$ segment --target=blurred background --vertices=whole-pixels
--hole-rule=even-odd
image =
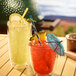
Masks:
[[[28,6],[29,10],[26,16],[24,17],[28,18],[30,14],[34,17],[32,18],[37,21],[36,24],[37,30],[40,31],[45,30],[47,34],[48,33],[52,33],[56,35],[57,36],[64,36],[69,33],[76,33],[76,3],[75,5],[76,1],[76,0],[39,0],[41,1],[37,0],[0,0],[0,33],[2,34],[6,34],[7,32],[7,22],[9,18],[9,15],[13,13],[18,13],[22,15],[24,11]]]

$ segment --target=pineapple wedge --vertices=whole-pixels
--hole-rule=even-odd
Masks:
[[[44,32],[39,32],[38,35],[40,39],[40,41],[45,40],[46,40],[46,33]],[[38,40],[37,36],[36,35],[35,33],[32,38],[31,36],[31,40],[30,38],[31,42],[33,40],[35,40],[36,43]]]

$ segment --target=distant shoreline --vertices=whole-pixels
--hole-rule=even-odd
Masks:
[[[59,16],[51,15],[47,15],[49,16],[45,16],[44,19],[49,20],[54,20],[58,18],[62,20],[63,21],[73,22],[74,23],[75,22],[76,24],[76,17],[64,16]]]

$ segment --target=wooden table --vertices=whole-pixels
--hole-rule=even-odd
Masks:
[[[0,34],[0,76],[34,76],[33,73],[32,68],[30,67],[26,69],[27,68],[20,70],[14,69],[14,67],[11,67],[10,62],[8,48],[8,39],[7,35]],[[63,56],[58,56],[58,58],[57,58],[53,72],[53,73],[57,75],[54,76],[76,76],[76,61],[73,60],[65,56],[61,57]],[[62,41],[64,39],[63,45],[65,45],[64,48],[65,46],[65,51],[66,49],[66,48],[65,38],[60,38]]]

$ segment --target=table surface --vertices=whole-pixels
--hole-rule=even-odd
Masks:
[[[11,67],[10,62],[9,56],[8,43],[8,39],[7,35],[0,34],[0,76],[35,76],[32,70],[31,66],[26,69],[27,68],[23,69],[16,69],[13,67]],[[76,76],[76,61],[75,61],[71,59],[66,56],[58,56],[58,57],[55,64],[53,71],[54,75],[57,76]],[[63,44],[66,51],[66,41],[64,37],[59,37],[62,41],[63,39]]]

